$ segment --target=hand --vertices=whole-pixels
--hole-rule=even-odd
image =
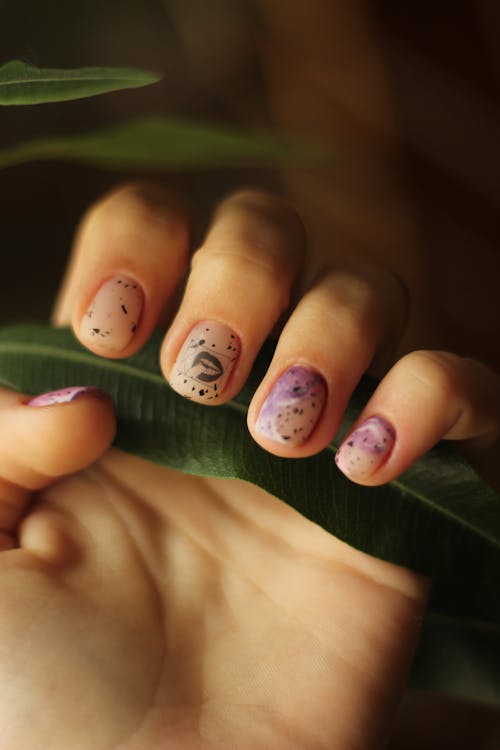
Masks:
[[[410,663],[429,584],[414,573],[352,550],[258,488],[233,480],[209,480],[181,475],[109,448],[114,432],[112,403],[94,390],[85,388],[36,400],[4,390],[1,394],[1,522],[0,587],[3,603],[0,620],[0,746],[6,750],[148,750],[209,748],[215,750],[374,748],[384,745]],[[283,330],[270,372],[255,396],[249,418],[252,435],[274,453],[299,457],[320,450],[335,428],[349,391],[378,348],[380,360],[386,358],[402,327],[391,317],[405,299],[394,277],[372,268],[328,271],[302,299]],[[178,356],[200,320],[217,321],[237,337],[230,367],[215,365],[205,345],[220,342],[194,337],[203,365],[189,363],[186,380],[220,385],[218,404],[233,395],[244,380],[259,345],[285,307],[300,264],[304,237],[295,214],[283,201],[249,192],[231,198],[220,209],[202,250],[197,253],[182,302],[162,348],[162,367],[180,390]],[[156,322],[169,318],[169,300],[184,270],[189,242],[186,223],[167,195],[130,187],[103,200],[84,220],[56,314],[58,324],[72,321],[79,339],[101,356],[124,357],[141,347]],[[305,441],[280,442],[257,427],[262,404],[279,375],[297,361],[325,385],[322,412]],[[415,454],[402,444],[407,437],[394,412],[380,412],[389,391],[379,414],[392,419],[396,442],[365,482],[383,481]],[[486,417],[471,404],[469,424],[482,425]],[[454,394],[442,394],[438,406],[446,414]],[[436,435],[423,424],[421,446]],[[324,330],[330,331],[335,350],[324,346]],[[463,390],[458,404],[467,404],[475,395]],[[130,285],[116,296],[118,282]]]

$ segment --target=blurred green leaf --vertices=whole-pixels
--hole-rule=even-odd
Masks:
[[[133,68],[111,67],[90,67],[74,69],[48,69],[38,68],[19,60],[14,60],[0,66],[0,105],[29,105],[78,99],[123,89],[139,87],[157,82],[162,77],[155,73]]]
[[[297,143],[290,143],[283,139],[265,134],[251,134],[212,125],[172,118],[155,117],[136,120],[95,132],[38,139],[17,145],[0,151],[0,168],[35,160],[61,160],[86,163],[107,168],[123,169],[138,168],[152,170],[163,170],[167,168],[201,168],[231,166],[261,166],[292,163],[308,164],[332,159],[318,147]]]

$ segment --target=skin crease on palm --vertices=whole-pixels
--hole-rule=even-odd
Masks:
[[[0,672],[2,748],[16,750],[47,748],[149,750],[164,748],[284,748],[379,747],[402,684],[419,627],[425,584],[409,572],[353,551],[257,488],[235,481],[210,481],[180,475],[112,450],[91,469],[59,482],[42,493],[21,534],[21,551],[4,554],[1,577],[3,607],[0,628],[2,655]]]
[[[71,446],[83,469],[54,482],[48,478],[18,530],[20,547],[0,554],[0,750],[375,750],[386,745],[417,640],[430,583],[416,574],[351,549],[258,488],[236,480],[211,480],[183,475],[102,446],[97,462],[76,429]],[[363,257],[369,237],[385,237],[373,250],[376,260],[403,275],[411,293],[418,296],[422,284],[409,209],[391,172],[392,158],[374,137],[360,157],[350,184],[332,186],[329,198],[349,220],[343,227],[324,210],[325,177],[289,175],[290,192],[312,235],[311,268],[322,266],[331,232],[339,232],[344,244],[353,227],[365,227],[354,254]],[[271,98],[282,121],[296,122],[295,101],[278,101],[272,80],[286,67],[287,38],[268,55]],[[406,348],[424,340],[429,329],[423,303],[411,318]],[[378,57],[374,68],[368,43],[364,68],[352,70],[363,90],[363,69],[384,99]],[[288,28],[280,22],[281,33],[294,35],[294,21],[307,35],[301,14],[311,4],[292,2]],[[57,325],[70,322],[72,303],[64,288],[55,313]],[[384,210],[368,210],[360,183],[369,179]],[[40,473],[57,477],[66,465],[63,446],[49,468],[39,464]],[[76,409],[109,410],[109,406],[78,403],[66,407],[68,436]],[[385,104],[373,93],[373,110],[362,113],[367,122],[385,117]],[[348,15],[342,19],[358,30],[360,43],[367,43],[363,16]],[[351,129],[350,117],[341,136],[352,138],[354,152],[367,135]],[[263,3],[270,31],[274,29],[277,3]],[[359,220],[359,216],[376,217],[380,232]],[[397,247],[406,247],[409,260],[400,268]],[[298,88],[280,87],[292,99]],[[322,97],[306,109],[311,116]],[[108,446],[114,430],[110,422]],[[328,15],[327,4],[317,4]],[[316,47],[321,68],[321,47]]]

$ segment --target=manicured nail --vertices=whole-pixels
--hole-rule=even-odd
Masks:
[[[76,400],[83,397],[107,398],[107,394],[103,391],[95,387],[89,386],[78,386],[52,391],[36,396],[26,403],[26,405],[35,407],[66,403]]]
[[[101,286],[85,314],[80,327],[80,336],[85,341],[116,352],[124,350],[130,342],[138,326],[144,299],[144,294],[141,287],[131,278],[124,276],[118,276],[108,280]]]
[[[392,425],[380,416],[373,416],[365,421],[343,441],[336,454],[335,460],[340,470],[348,477],[356,481],[367,478],[372,474],[382,465],[389,455],[394,445],[396,434]]]
[[[317,373],[303,366],[294,366],[283,373],[274,385],[261,408],[255,427],[257,433],[273,441],[295,447],[305,443],[314,429],[321,415],[326,398],[327,388],[323,377]]]
[[[170,374],[169,381],[173,389],[183,396],[202,403],[215,401],[219,398],[224,389],[240,351],[240,340],[233,330],[223,324],[212,321],[203,321],[194,326],[183,345]]]

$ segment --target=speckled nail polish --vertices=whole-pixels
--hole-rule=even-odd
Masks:
[[[138,326],[144,299],[144,295],[140,286],[131,278],[124,276],[117,276],[103,283],[83,317],[80,329],[80,335],[82,339],[92,345],[98,345],[103,348],[118,352],[126,348],[134,335]]]
[[[394,445],[396,434],[392,425],[380,416],[373,416],[366,420],[343,441],[336,454],[335,459],[338,467],[345,475],[354,480],[361,480],[370,476],[382,465],[389,455]]]
[[[321,415],[326,398],[326,384],[322,376],[306,367],[297,365],[287,370],[278,378],[262,406],[255,425],[256,432],[267,439],[294,447],[301,445],[307,441],[315,427]]]
[[[234,331],[225,325],[212,321],[202,321],[193,327],[182,347],[170,374],[169,381],[172,388],[183,396],[201,403],[216,403],[224,389],[240,352],[240,340]]]
[[[53,391],[36,396],[26,403],[26,405],[35,407],[66,403],[76,400],[83,397],[107,398],[107,394],[103,391],[95,387],[89,386],[76,386]]]

